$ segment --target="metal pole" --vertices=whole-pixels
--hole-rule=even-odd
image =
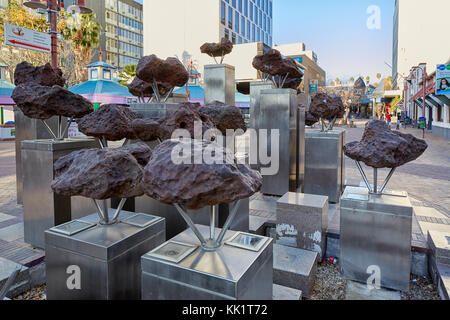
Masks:
[[[104,221],[107,225],[109,222],[109,216],[108,211],[107,200],[102,200],[102,204],[104,216]]]
[[[228,217],[217,239],[216,244],[216,245],[220,245],[220,244],[223,240],[224,237],[236,215],[236,214],[241,203],[241,200],[240,200],[238,201],[237,201],[232,211]]]
[[[212,205],[210,209],[210,240],[213,241],[214,241],[215,237],[215,228],[216,210],[216,206]]]
[[[396,167],[395,167],[393,168],[392,168],[385,180],[380,189],[380,193],[384,193],[383,192],[389,181],[394,173],[396,169]]]
[[[378,174],[377,170],[379,169],[375,168],[374,169],[374,178],[373,193],[377,194],[378,193],[377,189],[378,191],[377,184]]]
[[[372,192],[372,190],[370,186],[370,184],[365,173],[364,172],[359,161],[355,161],[356,164],[359,170],[366,185],[370,193]]]
[[[182,216],[185,221],[197,237],[199,240],[202,246],[204,246],[206,245],[206,241],[202,235],[196,227],[189,216],[183,209],[179,204],[174,204],[175,207]]]
[[[56,135],[50,127],[45,120],[42,120],[43,123],[49,132],[54,138],[55,139],[57,139],[57,136]]]
[[[120,213],[123,208],[123,206],[124,206],[127,199],[126,198],[122,198],[120,202],[113,217],[112,221],[114,221],[119,217]]]
[[[56,0],[47,0],[47,7],[49,11],[50,22],[51,42],[51,64],[53,68],[57,68],[58,66],[57,34],[57,9]]]
[[[62,139],[62,117],[60,116],[58,116],[58,126],[57,131],[58,139]]]

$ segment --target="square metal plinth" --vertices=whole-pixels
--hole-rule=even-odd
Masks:
[[[263,148],[263,154],[270,155],[272,159],[269,164],[260,164],[261,172],[263,176],[263,182],[262,193],[271,195],[283,196],[287,191],[296,192],[299,186],[299,182],[303,177],[299,176],[304,173],[299,163],[304,156],[302,149],[304,150],[304,145],[300,139],[304,139],[304,125],[299,124],[302,111],[304,116],[304,108],[299,108],[296,91],[291,89],[269,89],[260,91],[260,114],[259,119],[257,119],[259,131],[266,130],[267,136],[267,142],[259,136],[259,149]],[[274,140],[272,145],[272,136]]]
[[[345,182],[345,160],[343,152],[343,146],[345,142],[345,130],[341,129],[335,129],[331,131],[322,132],[315,129],[306,129],[305,162],[305,176],[304,193],[328,196],[330,203],[338,203],[342,194]]]
[[[165,240],[165,220],[159,217],[122,211],[119,218],[121,222],[107,226],[98,224],[98,214],[93,214],[73,222],[73,227],[70,223],[55,227],[45,232],[46,242],[46,259],[47,299],[52,300],[106,300],[141,299],[141,274],[140,257],[147,252],[162,244]],[[114,210],[109,210],[110,217],[114,216]],[[79,290],[76,284],[79,280]]]
[[[369,280],[371,284],[379,277],[381,286],[392,289],[405,291],[409,289],[411,265],[411,241],[413,208],[408,197],[369,195],[367,188],[347,187],[341,199],[340,228],[340,265],[341,273],[345,278],[365,283]]]
[[[273,283],[273,248],[272,239],[255,235],[242,234],[238,235],[233,231],[228,231],[225,237],[223,245],[215,252],[207,252],[202,249],[198,240],[192,231],[188,229],[171,240],[167,250],[157,250],[142,257],[142,298],[148,300],[271,300]],[[179,262],[154,255],[167,255],[173,257],[181,256],[188,250],[190,246],[194,246],[195,250],[187,255]],[[205,238],[209,236],[209,226],[196,225]],[[262,239],[250,239],[250,237],[258,237]],[[221,229],[216,229],[218,235]],[[232,245],[226,244],[229,240]],[[182,245],[177,248],[177,243]],[[256,248],[261,244],[260,248]]]
[[[90,200],[82,197],[70,197],[58,195],[52,191],[51,184],[54,178],[54,164],[58,159],[71,153],[79,150],[99,147],[97,140],[90,138],[76,138],[59,141],[49,140],[26,140],[22,142],[22,150],[21,155],[22,159],[23,187],[24,223],[24,238],[25,242],[39,248],[44,248],[45,244],[44,237],[45,230],[57,225],[88,215],[95,211],[95,207]]]
[[[235,105],[235,94],[236,90],[235,75],[235,67],[230,65],[224,64],[215,64],[211,65],[204,65],[204,94],[205,104],[212,103],[215,101],[219,101],[228,105]]]

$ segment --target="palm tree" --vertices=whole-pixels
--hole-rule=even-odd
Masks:
[[[335,82],[333,81],[331,81],[330,84],[330,86],[335,86]]]
[[[337,77],[335,80],[336,85],[340,84],[340,79]]]
[[[133,80],[136,76],[136,73],[137,65],[126,65],[123,70],[119,75],[120,80],[118,81],[121,85],[128,86]]]
[[[95,21],[96,16],[94,13],[88,14],[81,14],[80,19],[74,19],[70,13],[65,12],[64,15],[67,20],[72,22],[66,24],[62,30],[63,39],[71,43],[74,52],[76,63],[74,67],[74,78],[78,81],[82,81],[87,80],[87,70],[83,67],[90,63],[93,49],[98,47],[100,43],[101,24]]]
[[[381,73],[377,73],[376,77],[377,77],[378,80],[380,80],[382,76]]]
[[[370,76],[367,76],[366,79],[366,83],[369,84],[370,82]]]
[[[352,77],[350,79],[351,84],[354,84],[355,79],[356,78]]]

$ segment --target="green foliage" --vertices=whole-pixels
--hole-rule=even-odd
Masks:
[[[120,84],[128,87],[128,86],[133,80],[136,76],[136,73],[137,65],[128,65],[124,67],[123,71],[119,74],[119,78],[120,80],[118,81]]]

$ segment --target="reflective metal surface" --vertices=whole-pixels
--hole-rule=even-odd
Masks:
[[[341,199],[340,230],[340,267],[342,275],[346,278],[366,283],[370,276],[381,278],[381,286],[392,289],[405,291],[409,289],[411,265],[411,241],[413,208],[408,197],[383,196],[369,195],[367,188],[347,187]]]
[[[187,229],[187,225],[174,206],[165,204],[144,195],[145,196],[134,198],[134,211],[139,212],[156,215],[166,219],[167,237],[169,239]],[[231,225],[231,230],[247,232],[249,227],[249,199],[243,199],[233,222]],[[206,207],[198,210],[188,210],[188,214],[195,224],[209,225],[210,221],[210,209]],[[230,211],[230,205],[226,204],[222,204],[219,206],[218,215],[215,225],[218,227],[222,227],[226,220]]]
[[[297,127],[298,117],[297,95],[295,90],[289,89],[270,89],[261,91],[260,112],[259,122],[258,126],[259,130],[267,129],[267,153],[271,154],[271,136],[277,133],[273,130],[278,130],[279,134],[279,141],[277,141],[279,148],[279,169],[277,174],[273,175],[263,175],[263,182],[262,193],[270,195],[282,196],[289,191],[296,192],[298,185],[298,175],[299,169],[297,160],[304,155],[298,154],[299,150],[299,132]],[[265,165],[261,164],[260,168],[270,167],[270,165]],[[260,138],[259,145],[260,149],[263,142]],[[271,156],[276,158],[276,155]]]
[[[322,132],[317,129],[306,129],[306,136],[305,159],[305,178],[304,193],[309,194],[314,194],[328,196],[331,203],[338,203],[344,187],[345,181],[345,160],[343,152],[343,146],[345,142],[345,130],[341,129],[335,129],[331,131]]]
[[[272,239],[264,238],[266,241],[258,252],[223,244],[216,252],[207,252],[199,248],[178,263],[168,261],[147,255],[142,256],[142,298],[148,300],[182,300],[186,299],[195,300],[272,300],[273,272],[273,248]],[[199,241],[190,229],[172,239],[177,242],[199,246]],[[197,225],[204,237],[208,237],[210,231],[208,226]],[[235,236],[236,232],[228,231],[225,237],[225,242]],[[220,233],[220,229],[216,229],[216,234]]]
[[[235,77],[235,67],[225,64],[216,64],[212,65],[204,65],[204,98],[205,104],[211,103],[217,101],[224,103],[228,105],[235,105],[235,94],[236,90]]]
[[[305,116],[306,108],[299,106],[297,112],[297,171],[297,192],[303,193],[304,189],[305,165],[305,149],[306,145],[305,140]]]
[[[23,204],[23,183],[21,159],[21,142],[25,140],[49,139],[53,138],[47,129],[46,129],[44,124],[39,120],[26,117],[20,109],[14,106],[15,135],[16,167],[17,198],[17,204]],[[58,123],[58,117],[53,117],[45,121],[55,133],[57,131]]]
[[[258,145],[259,137],[260,106],[260,102],[261,92],[263,90],[269,89],[273,89],[275,87],[271,81],[259,81],[257,82],[251,82],[250,87],[250,125],[249,127],[254,129],[257,135],[255,136],[250,135],[250,145]],[[257,160],[255,164],[251,164],[251,168],[255,170],[260,170],[259,160]],[[252,159],[259,159],[259,155],[257,154],[255,155],[251,155]],[[257,153],[258,148],[254,149]],[[250,152],[252,149],[250,147]]]
[[[131,104],[130,107],[131,110],[141,115],[145,118],[156,120],[169,116],[178,109],[178,103],[172,103],[168,102],[164,103],[160,103],[141,103]]]
[[[74,151],[89,148],[98,148],[98,142],[94,139],[77,139],[59,141],[49,140],[26,140],[22,142],[23,197],[24,211],[24,238],[25,242],[39,248],[44,248],[44,231],[52,227],[86,215],[96,211],[89,199],[81,197],[71,197],[61,196],[54,193],[51,188],[51,184],[54,177],[53,165],[56,160]]]
[[[141,272],[140,257],[149,251],[162,244],[165,240],[165,222],[163,218],[159,218],[146,227],[137,227],[121,222],[111,225],[102,225],[98,224],[94,227],[78,233],[72,236],[65,235],[49,230],[45,232],[46,249],[47,300],[106,300],[129,299],[141,299]],[[83,222],[97,223],[99,219],[97,214],[93,214],[79,220]],[[74,274],[78,270],[72,266],[79,267],[79,276],[80,290],[69,286],[78,284]],[[135,215],[135,213],[121,211],[120,221]],[[109,210],[110,217],[114,216],[114,210]]]

